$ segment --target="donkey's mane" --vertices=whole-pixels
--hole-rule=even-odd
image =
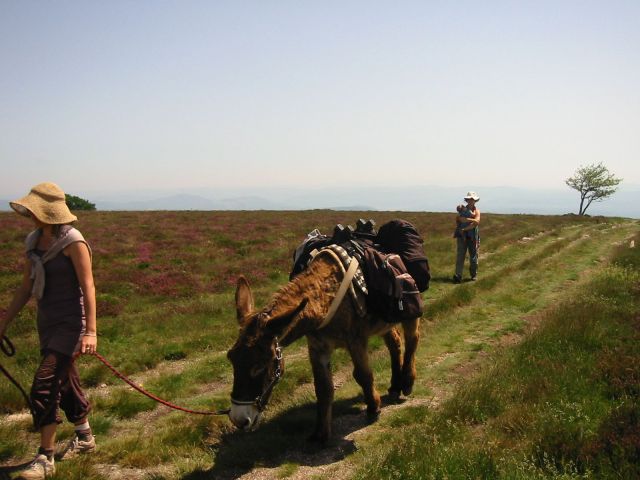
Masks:
[[[333,291],[339,282],[337,275],[340,267],[331,260],[323,256],[319,256],[312,262],[310,266],[276,291],[267,305],[261,311],[267,318],[273,318],[296,307],[306,298],[308,302],[303,312],[305,317],[321,318],[326,313],[328,292]]]

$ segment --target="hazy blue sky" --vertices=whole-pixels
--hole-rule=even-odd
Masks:
[[[581,164],[602,161],[628,184],[640,184],[640,1],[371,1],[0,1],[0,133],[0,195],[24,194],[32,184],[48,179],[75,193],[99,190],[270,185],[411,185],[557,187]],[[350,164],[346,177],[340,167]]]

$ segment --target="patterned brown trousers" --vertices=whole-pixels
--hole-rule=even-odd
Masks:
[[[85,418],[90,410],[90,406],[81,388],[77,367],[72,357],[50,350],[45,350],[39,367],[35,374],[30,396],[34,412],[33,420],[35,429],[38,430],[43,426],[62,422],[58,409],[62,409],[70,422],[75,423]]]

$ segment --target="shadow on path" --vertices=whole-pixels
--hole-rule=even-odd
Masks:
[[[327,445],[323,446],[306,440],[311,434],[315,424],[315,402],[289,409],[268,420],[255,432],[234,431],[223,436],[219,444],[214,447],[214,466],[208,470],[196,470],[181,478],[185,480],[231,480],[236,479],[256,468],[277,468],[287,463],[315,467],[338,462],[356,450],[355,442],[345,437],[369,425],[361,396],[355,398],[335,401],[333,407],[333,434]],[[388,397],[383,397],[383,407],[388,401]]]

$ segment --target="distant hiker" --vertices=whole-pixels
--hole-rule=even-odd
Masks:
[[[75,435],[63,453],[69,456],[79,453],[92,452],[95,448],[95,440],[87,419],[90,406],[82,390],[74,358],[75,353],[94,353],[97,347],[95,290],[91,264],[91,250],[79,231],[70,225],[77,220],[66,205],[64,192],[54,183],[42,183],[33,187],[27,196],[9,204],[19,214],[32,219],[36,227],[26,238],[26,260],[21,285],[17,288],[4,318],[0,318],[0,339],[4,336],[9,325],[32,296],[37,299],[37,326],[40,344],[41,362],[35,374],[30,395],[34,426],[40,433],[40,447],[34,460],[21,474],[22,479],[44,479],[55,474],[54,455],[55,437],[57,425],[62,422],[58,409],[63,410],[68,420],[75,424]]]
[[[478,253],[480,237],[479,234],[480,212],[476,205],[480,198],[475,192],[469,191],[464,198],[466,205],[458,205],[457,210],[458,214],[456,217],[456,228],[453,236],[457,241],[457,250],[455,272],[452,280],[456,283],[460,283],[462,279],[463,268],[467,251],[469,252],[469,267],[471,280],[475,281],[477,279],[478,261]]]

